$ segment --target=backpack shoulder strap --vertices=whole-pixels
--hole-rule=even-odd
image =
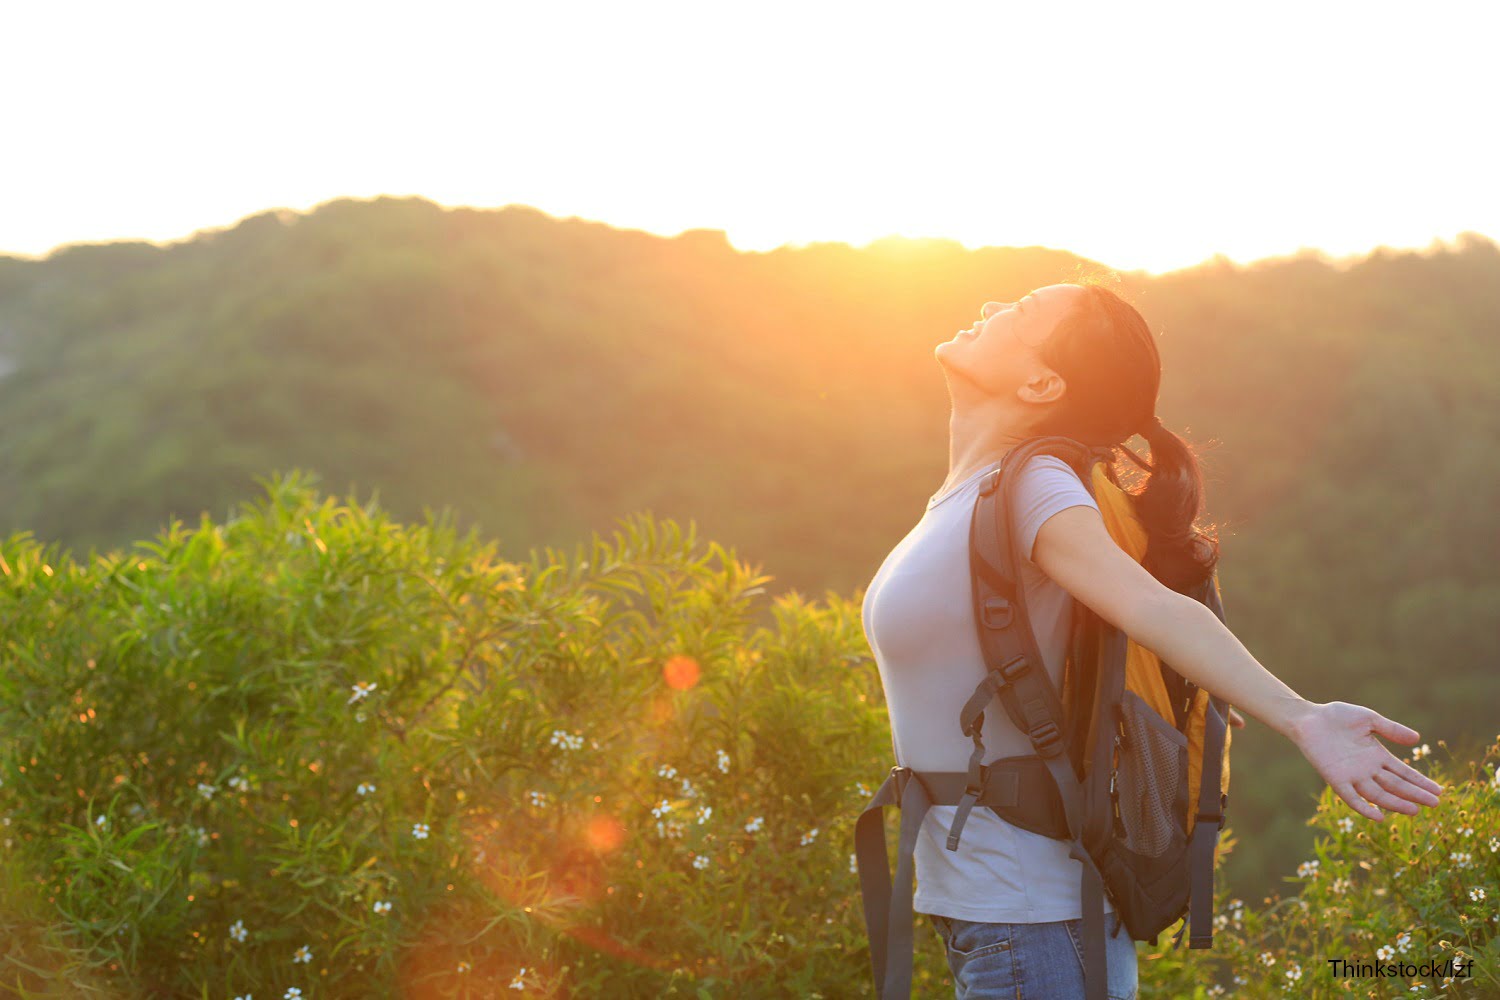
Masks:
[[[1061,699],[1048,674],[1032,629],[1019,567],[1023,558],[1008,515],[1014,507],[1021,472],[1032,457],[1043,454],[1056,456],[1072,466],[1092,495],[1093,489],[1090,469],[1101,451],[1070,438],[1056,436],[1031,439],[1013,448],[981,484],[971,521],[970,538],[971,596],[980,645],[988,672],[960,713],[960,729],[975,740],[977,753],[982,752],[981,735],[984,709],[992,698],[998,698],[1017,727],[1028,734],[1037,753],[1046,758],[1068,743]],[[976,773],[980,757],[971,760],[971,773]]]
[[[1031,625],[1020,571],[1021,555],[1010,522],[1021,474],[1031,457],[1049,453],[1069,463],[1092,494],[1091,471],[1095,460],[1108,452],[1066,437],[1044,437],[1023,442],[1006,455],[1000,468],[983,480],[971,521],[970,546],[972,596],[979,639],[987,674],[960,712],[960,729],[975,742],[969,768],[969,783],[959,804],[946,846],[955,851],[968,812],[983,792],[983,713],[990,700],[997,697],[1016,726],[1030,738],[1033,747],[1051,775],[1064,806],[1071,857],[1083,864],[1082,893],[1086,1000],[1101,1000],[1105,997],[1104,890],[1102,875],[1083,843],[1090,820],[1060,697],[1046,670]]]

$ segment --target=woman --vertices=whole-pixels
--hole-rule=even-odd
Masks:
[[[1217,561],[1217,543],[1193,526],[1202,506],[1202,477],[1191,449],[1155,417],[1161,366],[1153,336],[1138,311],[1108,289],[1088,283],[1041,287],[1013,303],[986,302],[977,323],[934,349],[951,394],[950,473],[917,525],[889,554],[866,590],[862,619],[886,691],[897,763],[917,770],[964,771],[972,745],[956,726],[957,713],[986,671],[973,622],[968,559],[969,522],[979,484],[1011,447],[1028,438],[1056,433],[1095,445],[1115,445],[1151,473],[1133,503],[1151,538],[1146,566],[1134,561],[1109,536],[1093,497],[1068,465],[1048,455],[1027,462],[1010,516],[1023,553],[1022,582],[1044,666],[1059,689],[1070,627],[1071,595],[1185,676],[1290,739],[1341,798],[1362,815],[1379,822],[1384,808],[1409,815],[1438,802],[1440,786],[1389,752],[1377,737],[1411,745],[1419,733],[1356,704],[1308,702],[1264,668],[1206,606],[1177,592],[1207,577]],[[917,840],[915,911],[927,914],[943,941],[958,998],[1083,996],[1079,861],[1069,857],[1069,844],[1010,825],[987,808],[971,812],[958,852],[943,845],[957,806],[933,806]],[[1126,1000],[1137,995],[1135,942],[1108,916],[1108,995]],[[1029,741],[1001,710],[984,714],[986,761],[1034,752]],[[1123,447],[1136,431],[1151,445],[1149,465]]]

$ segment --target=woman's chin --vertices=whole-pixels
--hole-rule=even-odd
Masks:
[[[951,373],[956,369],[962,367],[961,352],[957,351],[954,342],[948,341],[937,344],[933,350],[933,356],[939,368],[946,374]]]

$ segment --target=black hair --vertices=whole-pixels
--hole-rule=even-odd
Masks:
[[[1086,293],[1041,346],[1040,358],[1064,379],[1068,388],[1058,405],[1043,418],[1040,434],[1061,434],[1095,446],[1113,446],[1124,453],[1124,441],[1139,432],[1150,446],[1150,459],[1142,475],[1121,483],[1118,461],[1111,470],[1111,478],[1129,494],[1136,514],[1148,533],[1148,546],[1143,565],[1166,586],[1185,593],[1211,576],[1219,558],[1219,542],[1212,526],[1197,523],[1205,501],[1201,461],[1188,441],[1155,421],[1161,375],[1161,363],[1153,333],[1136,308],[1097,279],[1087,278],[1074,283]]]

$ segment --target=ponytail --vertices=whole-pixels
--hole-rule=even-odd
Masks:
[[[1203,505],[1203,485],[1200,465],[1194,451],[1185,440],[1153,418],[1140,433],[1150,445],[1150,461],[1144,486],[1131,494],[1135,512],[1148,534],[1148,544],[1143,566],[1165,585],[1177,591],[1187,591],[1200,584],[1212,574],[1219,557],[1219,545],[1217,539],[1199,530],[1195,524]]]

